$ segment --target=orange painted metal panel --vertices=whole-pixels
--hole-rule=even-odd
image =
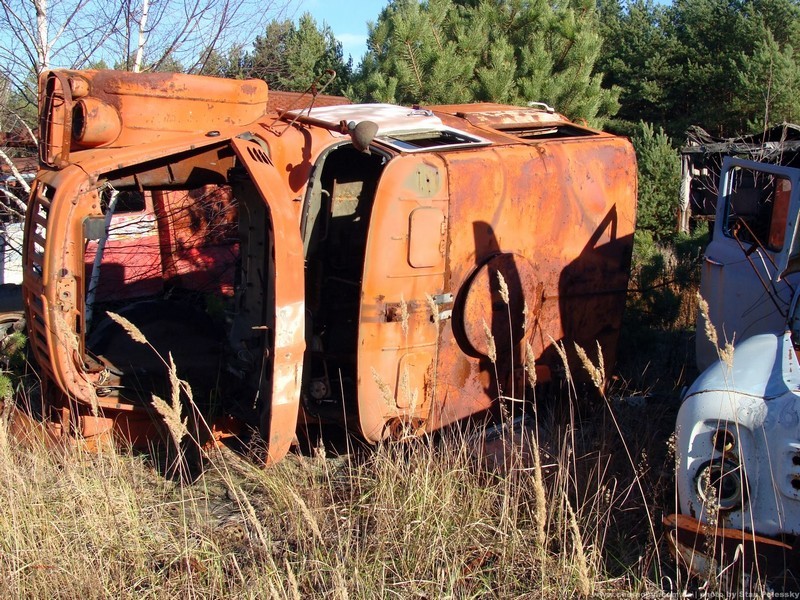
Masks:
[[[435,107],[428,121],[459,132],[450,148],[446,136],[408,136],[404,152],[381,141],[380,127],[369,156],[357,152],[345,126],[349,109],[368,116],[370,106],[329,110],[331,124],[316,120],[286,122],[277,114],[258,116],[260,93],[239,82],[218,82],[208,102],[213,121],[198,118],[200,80],[185,76],[142,77],[122,74],[63,72],[49,83],[51,93],[104,101],[121,115],[120,136],[95,148],[70,147],[70,119],[52,108],[50,165],[39,174],[27,232],[25,285],[35,351],[56,386],[84,404],[119,411],[132,408],[115,396],[96,398],[107,374],[84,353],[84,217],[103,217],[99,194],[106,184],[153,194],[162,213],[180,203],[201,208],[186,190],[242,191],[245,210],[268,208],[267,221],[238,219],[239,234],[267,264],[247,280],[216,291],[229,297],[240,286],[262,286],[253,310],[265,312],[240,323],[249,333],[230,338],[231,367],[252,383],[256,377],[264,411],[258,419],[272,462],[285,454],[293,440],[303,395],[329,402],[324,364],[307,389],[302,379],[304,367],[328,356],[349,373],[354,397],[340,398],[339,411],[355,404],[359,414],[340,417],[369,441],[437,428],[496,406],[503,398],[524,398],[526,349],[530,347],[540,379],[566,371],[555,345],[563,344],[575,377],[583,370],[574,360],[574,342],[594,356],[597,339],[609,369],[613,362],[626,290],[635,216],[636,163],[628,141],[573,125],[553,111],[493,105]],[[158,227],[163,280],[189,290],[199,289],[189,281],[205,263],[193,260],[196,245],[187,232],[209,233],[207,225],[173,216]],[[501,131],[508,126],[553,128],[553,136],[536,138]],[[324,242],[313,261],[305,255],[300,226],[311,222],[308,247]],[[345,318],[336,313],[336,292],[344,287],[352,309]],[[328,419],[321,403],[317,415],[304,414],[305,421]],[[98,124],[96,141],[114,130]],[[304,357],[307,324],[311,352]],[[249,360],[254,350],[264,353],[257,361]],[[68,147],[57,152],[62,137]]]
[[[274,236],[274,254],[271,258],[274,262],[274,314],[269,315],[273,329],[272,348],[264,348],[272,357],[271,384],[262,414],[261,429],[268,445],[268,463],[275,462],[285,455],[294,439],[298,415],[305,345],[305,293],[303,271],[299,267],[303,261],[303,250],[294,212],[283,185],[272,164],[266,158],[258,144],[235,138],[232,145],[250,173],[259,184],[258,188],[269,210],[272,230],[263,234]]]
[[[426,428],[432,430],[490,407],[500,396],[523,396],[525,348],[530,343],[537,363],[551,372],[565,370],[553,343],[565,342],[568,355],[574,356],[574,342],[594,353],[595,339],[601,343],[607,365],[613,364],[625,295],[635,216],[635,164],[630,146],[622,140],[600,136],[590,142],[552,144],[535,148],[525,145],[440,154],[435,168],[442,185],[427,198],[415,187],[413,175],[427,157],[393,159],[381,180],[373,211],[365,268],[359,359],[359,406],[363,433],[369,440],[381,439],[391,419],[416,417],[427,420]],[[399,258],[407,253],[408,237],[399,225],[426,203],[447,213],[447,260],[423,273],[415,273]],[[409,393],[397,384],[389,399],[385,391],[404,353],[425,348],[435,359],[435,366],[419,363],[413,380],[425,383],[411,391],[421,394],[415,411],[402,410],[402,398]],[[452,294],[452,320],[434,323],[429,297]],[[504,301],[498,272],[508,290],[508,304]],[[573,363],[572,373],[579,376],[582,368]]]
[[[378,441],[388,434],[387,425],[394,420],[427,419],[430,408],[432,364],[421,359],[426,355],[436,356],[439,323],[431,321],[430,298],[445,292],[445,258],[442,253],[436,264],[421,269],[409,265],[409,223],[413,212],[422,209],[436,210],[448,219],[448,182],[446,166],[440,157],[428,155],[421,157],[402,155],[389,162],[379,182],[373,207],[367,244],[362,289],[362,302],[359,329],[358,370],[359,375],[358,398],[359,414],[362,434],[369,440]],[[432,248],[424,252],[433,257],[440,249],[440,235],[427,240]],[[412,360],[403,356],[415,354]]]
[[[444,252],[444,236],[446,229],[444,213],[438,207],[420,207],[413,210],[409,216],[409,227],[408,260],[410,265],[417,268],[433,267],[440,263]]]

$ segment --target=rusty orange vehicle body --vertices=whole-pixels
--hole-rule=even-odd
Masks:
[[[531,398],[532,360],[537,382],[558,381],[566,372],[555,345],[574,353],[573,341],[593,353],[600,342],[608,369],[613,364],[627,286],[636,209],[636,161],[629,141],[573,123],[547,106],[518,107],[488,104],[404,108],[385,104],[347,104],[342,100],[271,94],[264,83],[172,74],[135,74],[106,71],[54,71],[43,75],[40,94],[41,162],[27,215],[24,290],[31,345],[47,386],[51,412],[56,425],[87,438],[118,432],[138,443],[152,441],[161,429],[150,399],[166,385],[166,369],[150,348],[130,340],[105,313],[118,312],[140,327],[165,358],[171,352],[181,373],[222,423],[243,422],[259,430],[272,463],[287,453],[300,427],[336,423],[374,443],[392,436],[431,431],[492,409],[506,398]],[[151,216],[155,226],[129,226],[115,237],[116,204]]]

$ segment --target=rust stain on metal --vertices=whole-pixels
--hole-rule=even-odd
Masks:
[[[157,360],[122,349],[121,332],[108,324],[104,311],[113,306],[156,334],[159,348],[179,356],[200,395],[210,392],[209,369],[190,365],[221,364],[223,408],[248,416],[267,443],[267,463],[280,459],[294,442],[298,423],[338,423],[373,442],[435,430],[461,418],[493,409],[506,397],[528,397],[523,369],[525,347],[532,346],[541,380],[561,372],[552,340],[602,346],[609,369],[613,362],[627,282],[635,215],[636,161],[628,141],[577,125],[544,106],[460,105],[419,110],[385,105],[349,105],[344,98],[317,96],[311,113],[276,113],[273,106],[291,107],[302,96],[267,92],[263,84],[168,74],[138,75],[96,71],[68,71],[43,75],[41,122],[48,141],[26,223],[25,292],[34,350],[53,393],[78,401],[51,400],[71,430],[94,438],[126,429],[139,441],[159,435],[159,428],[144,425],[153,416],[147,400],[166,380]],[[62,98],[69,108],[83,102],[77,129],[60,108]],[[94,405],[102,411],[101,418],[88,418]]]
[[[670,549],[678,560],[691,572],[706,577],[710,571],[720,573],[723,569],[729,570],[734,578],[739,574],[758,573],[762,576],[773,577],[790,570],[794,571],[800,566],[796,550],[791,546],[781,541],[749,533],[737,528],[713,527],[687,515],[673,514],[663,518],[663,524],[667,531]]]

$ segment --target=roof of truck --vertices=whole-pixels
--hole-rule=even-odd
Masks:
[[[351,122],[372,121],[378,126],[378,134],[394,133],[418,131],[430,131],[441,130],[445,128],[440,118],[434,115],[432,111],[418,108],[411,108],[388,104],[350,104],[344,105],[312,108],[292,111],[288,111],[288,115],[301,115],[328,122],[335,125],[343,121]]]
[[[340,135],[336,130],[343,122],[352,129],[360,122],[373,122],[377,127],[374,140],[404,152],[438,149],[449,149],[487,145],[491,141],[472,133],[446,125],[432,110],[416,107],[405,107],[389,104],[351,104],[345,105],[287,111],[283,118],[306,117],[329,124],[334,135]]]

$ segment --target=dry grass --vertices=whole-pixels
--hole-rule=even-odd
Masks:
[[[293,455],[267,471],[234,454],[218,451],[205,456],[203,473],[193,484],[163,478],[147,458],[114,449],[91,455],[76,448],[57,454],[40,447],[19,448],[0,432],[0,551],[3,557],[0,592],[5,597],[108,597],[377,598],[587,597],[653,589],[648,577],[649,563],[632,561],[620,571],[613,538],[614,521],[636,525],[624,511],[641,509],[628,488],[609,472],[611,454],[589,450],[582,433],[571,433],[579,442],[551,446],[539,461],[538,435],[513,437],[502,448],[514,456],[533,449],[535,461],[507,460],[504,472],[489,471],[476,448],[483,436],[454,431],[438,439],[424,438],[405,444],[384,445],[362,458]],[[652,540],[646,537],[637,547],[652,558]],[[570,440],[563,429],[554,439]],[[539,430],[560,427],[554,422]]]
[[[582,422],[555,412],[513,417],[518,403],[511,398],[511,414],[500,430],[499,460],[488,461],[483,429],[455,430],[380,447],[359,455],[327,457],[321,448],[312,456],[291,455],[267,471],[239,456],[219,449],[203,455],[201,476],[190,483],[186,477],[163,478],[148,457],[109,448],[96,455],[74,448],[56,454],[40,446],[16,446],[0,420],[0,595],[13,598],[182,597],[283,598],[552,598],[662,595],[670,566],[661,563],[652,515],[667,509],[673,479],[662,476],[669,459],[656,441],[673,428],[674,415],[647,407],[627,412],[627,420],[613,418],[612,399],[585,412]],[[173,371],[171,402],[161,401],[162,414],[173,419],[175,448],[192,446],[177,388],[184,387]],[[395,401],[374,371],[372,375],[387,404]],[[535,366],[530,351],[526,357],[527,377],[535,384]],[[560,403],[577,403],[573,385]],[[602,355],[596,368],[586,356],[586,368],[602,369]]]

